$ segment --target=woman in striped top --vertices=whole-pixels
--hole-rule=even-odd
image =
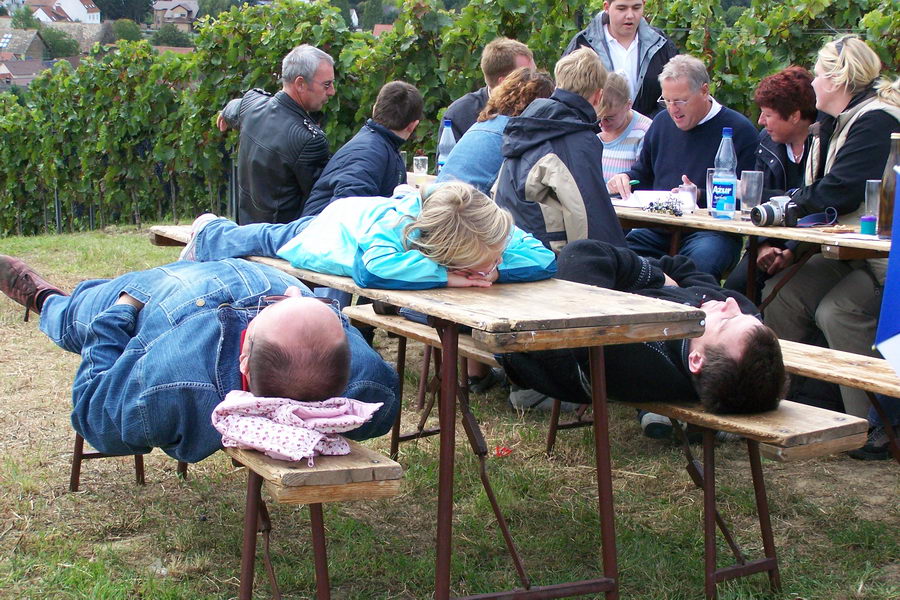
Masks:
[[[601,131],[598,135],[603,144],[602,164],[605,182],[617,174],[627,171],[637,159],[643,144],[644,135],[652,122],[650,118],[632,109],[632,100],[628,80],[620,73],[612,72],[607,79],[598,113]]]

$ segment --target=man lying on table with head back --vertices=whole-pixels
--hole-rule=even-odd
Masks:
[[[0,291],[40,315],[40,329],[61,348],[82,354],[73,385],[72,425],[97,451],[117,455],[146,453],[155,447],[184,462],[198,462],[222,447],[222,437],[211,423],[211,413],[230,391],[242,389],[242,376],[253,396],[316,402],[339,395],[382,405],[368,422],[344,435],[356,441],[382,435],[390,429],[398,408],[396,374],[331,305],[321,302],[296,279],[272,267],[235,259],[202,263],[180,262],[107,280],[85,280],[69,295],[43,279],[19,259],[0,255]]]
[[[784,365],[777,336],[759,320],[755,305],[739,293],[724,289],[708,274],[697,271],[691,260],[682,256],[647,259],[630,250],[594,240],[581,240],[567,244],[558,257],[558,278],[680,303],[701,308],[706,313],[704,334],[698,338],[606,346],[604,350],[608,395],[613,399],[635,402],[688,402],[700,400],[711,413],[749,413],[766,411],[778,406],[785,380]],[[587,350],[579,349],[502,355],[501,361],[511,380],[521,386],[529,386],[552,397],[583,403],[590,402],[590,391],[584,384],[587,380]]]

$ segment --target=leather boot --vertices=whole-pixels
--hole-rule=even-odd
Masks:
[[[28,321],[29,310],[39,314],[44,301],[48,295],[55,294],[66,295],[65,293],[45,280],[21,260],[10,256],[0,255],[0,290],[9,297],[26,308],[24,321]]]

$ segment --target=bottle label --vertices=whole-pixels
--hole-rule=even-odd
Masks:
[[[713,216],[720,218],[733,218],[736,207],[736,181],[733,179],[714,179],[713,183],[711,208]]]

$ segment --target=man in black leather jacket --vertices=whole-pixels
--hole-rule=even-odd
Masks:
[[[325,134],[312,114],[319,112],[330,97],[335,94],[333,60],[327,53],[306,44],[294,48],[282,61],[282,90],[273,95],[260,89],[249,90],[242,98],[231,100],[218,117],[217,124],[221,132],[231,128],[240,129],[240,142],[238,160],[238,178],[239,194],[238,221],[241,225],[255,223],[287,223],[299,218],[307,197],[329,159],[329,147]]]

